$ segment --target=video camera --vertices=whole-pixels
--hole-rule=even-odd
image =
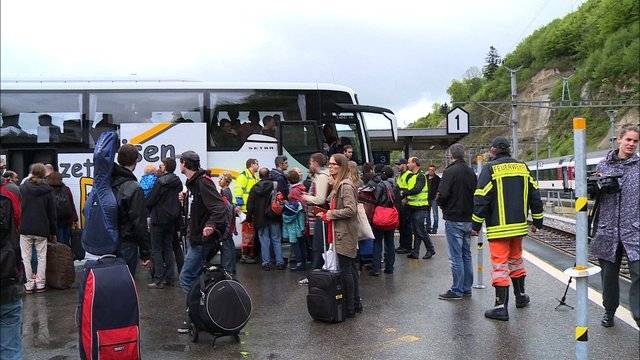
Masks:
[[[587,181],[587,191],[590,197],[593,198],[601,194],[614,194],[620,192],[620,185],[618,179],[622,177],[622,174],[600,175],[594,172],[588,176]]]

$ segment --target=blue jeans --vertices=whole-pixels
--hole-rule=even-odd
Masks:
[[[281,247],[281,223],[273,223],[264,226],[258,229],[258,234],[260,242],[261,248],[262,266],[271,263],[271,246],[273,247],[273,251],[275,256],[276,264],[280,265],[284,263]]]
[[[222,241],[221,254],[221,264],[224,269],[228,272],[232,274],[236,274],[236,263],[235,244],[232,236],[230,236]]]
[[[56,238],[57,242],[59,242],[68,246],[71,246],[70,242],[71,236],[71,228],[69,224],[58,224],[57,227],[57,231]]]
[[[0,359],[7,360],[22,360],[22,298],[18,298],[10,302],[0,305]]]
[[[384,243],[384,254],[385,272],[392,273],[394,268],[395,259],[394,238],[394,230],[379,230],[374,228],[373,233],[375,238],[374,241],[373,256],[372,271],[376,273],[380,271],[382,254]]]
[[[138,245],[134,243],[130,242],[121,242],[117,252],[117,257],[122,258],[126,263],[132,276],[135,277],[135,274],[139,257],[138,250]]]
[[[414,238],[413,243],[413,249],[411,254],[415,256],[419,256],[421,243],[425,242],[424,243],[426,248],[427,253],[431,253],[435,254],[434,248],[428,233],[427,225],[429,221],[429,216],[430,212],[425,208],[411,208],[411,220]]]
[[[297,238],[296,242],[291,244],[291,247],[293,251],[294,255],[296,259],[296,266],[300,268],[304,268],[306,262],[305,255],[306,244],[305,243],[305,238],[306,237],[302,236]]]
[[[431,210],[432,224],[430,228],[432,232],[437,232],[439,219],[438,208],[437,204],[433,203],[431,206]]]
[[[170,223],[171,224],[151,224],[151,256],[153,263],[154,272],[153,273],[153,281],[158,284],[164,282],[174,283],[177,277],[176,271],[175,256],[173,252],[173,242],[175,229],[174,224]]]
[[[451,291],[459,295],[470,292],[473,282],[473,277],[472,258],[470,248],[470,233],[472,226],[472,222],[463,222],[445,221],[445,229],[448,245],[449,259],[452,273],[453,283]]]
[[[200,276],[203,270],[203,266],[206,261],[207,256],[211,250],[213,245],[208,243],[208,244],[192,246],[189,244],[182,268],[179,278],[180,285],[185,292],[188,293],[192,285]]]

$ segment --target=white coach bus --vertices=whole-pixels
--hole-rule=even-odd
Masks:
[[[121,143],[129,142],[139,146],[141,157],[135,172],[139,179],[147,163],[158,163],[163,157],[174,157],[187,150],[194,150],[200,155],[202,167],[208,167],[215,176],[227,171],[235,175],[242,171],[248,158],[257,158],[261,166],[272,168],[275,156],[282,153],[288,157],[290,166],[298,166],[305,170],[311,153],[333,151],[347,144],[354,148],[354,161],[361,163],[371,161],[371,149],[364,120],[367,113],[374,113],[388,121],[393,137],[397,138],[397,125],[393,113],[385,108],[359,105],[357,95],[347,87],[329,84],[303,83],[215,83],[191,81],[123,81],[108,80],[104,81],[2,81],[0,88],[0,155],[6,158],[7,168],[16,171],[21,179],[27,175],[29,165],[38,162],[56,164],[66,183],[72,191],[79,212],[92,183],[92,153],[95,141],[102,132],[112,130],[118,131]]]

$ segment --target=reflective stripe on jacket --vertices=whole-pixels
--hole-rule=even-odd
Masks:
[[[530,208],[534,225],[538,228],[542,227],[543,217],[543,206],[538,188],[538,184],[531,174],[527,165],[514,159],[507,155],[497,155],[496,159],[486,164],[482,169],[474,195],[473,229],[479,232],[482,223],[486,221],[488,240],[527,235],[528,231],[527,219]]]
[[[234,202],[235,204],[240,205],[242,211],[246,213],[246,207],[249,195],[251,188],[259,181],[249,169],[245,169],[236,179],[234,189],[233,188]]]
[[[407,190],[412,191],[416,185],[418,177],[422,177],[424,180],[424,186],[420,189],[418,193],[407,196],[407,205],[414,207],[424,207],[429,205],[428,194],[428,183],[425,173],[420,171],[409,178],[407,182]]]
[[[396,183],[398,187],[400,190],[404,190],[408,188],[407,185],[407,177],[412,174],[412,172],[408,170],[403,173],[399,175],[396,179]]]

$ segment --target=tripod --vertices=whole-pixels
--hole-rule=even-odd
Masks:
[[[574,310],[574,307],[569,305],[565,302],[568,290],[572,281],[573,277],[570,277],[564,291],[563,295],[561,299],[555,299],[560,302],[559,303],[555,308],[555,310],[559,310],[562,306],[567,307],[571,309],[572,310]],[[574,262],[574,266],[575,268],[575,264]]]

